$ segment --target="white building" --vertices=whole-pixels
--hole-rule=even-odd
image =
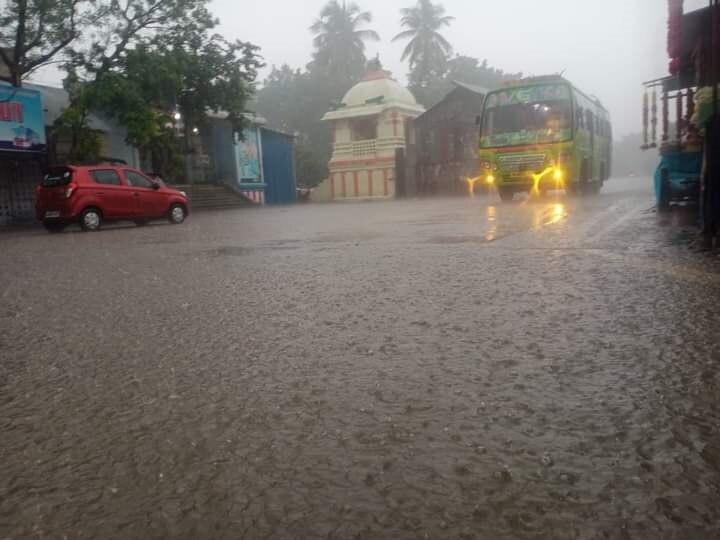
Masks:
[[[397,148],[405,148],[408,138],[413,136],[412,121],[424,112],[424,108],[418,104],[412,93],[393,79],[390,72],[378,70],[369,73],[345,95],[340,106],[324,116],[323,120],[330,123],[333,131],[333,152],[329,167],[329,179],[317,190],[325,195],[325,200],[372,199],[386,199],[395,197],[395,156]]]

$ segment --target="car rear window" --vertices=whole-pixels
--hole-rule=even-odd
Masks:
[[[118,173],[114,170],[91,170],[90,174],[94,181],[99,184],[110,185],[121,185],[121,181]]]
[[[72,179],[73,169],[66,168],[62,168],[52,168],[47,171],[41,183],[42,186],[47,188],[52,187],[63,186],[69,184]]]

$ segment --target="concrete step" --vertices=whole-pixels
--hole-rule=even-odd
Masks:
[[[214,209],[237,208],[255,206],[254,203],[244,196],[225,186],[200,184],[201,185],[174,185],[173,188],[183,191],[187,194],[188,198],[193,209]]]

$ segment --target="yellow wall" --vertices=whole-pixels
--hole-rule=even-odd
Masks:
[[[330,176],[328,184],[329,196],[332,200],[354,199],[375,199],[394,198],[396,193],[394,180],[395,150],[405,146],[405,119],[407,113],[391,109],[383,112],[378,118],[378,138],[373,141],[352,142],[351,120],[345,119],[336,120],[333,124],[335,145],[332,159],[329,164]]]
[[[394,164],[388,163],[379,168],[372,165],[361,167],[349,167],[332,171],[328,184],[329,195],[333,200],[352,199],[383,198],[390,198],[395,197]]]

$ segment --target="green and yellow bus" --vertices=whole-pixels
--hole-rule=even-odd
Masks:
[[[541,194],[553,189],[564,189],[570,194],[597,193],[610,175],[612,160],[612,131],[609,114],[597,98],[589,97],[561,76],[545,76],[512,82],[499,90],[488,93],[483,108],[479,155],[481,170],[479,180],[496,187],[503,201],[511,201],[516,193],[534,191]]]

